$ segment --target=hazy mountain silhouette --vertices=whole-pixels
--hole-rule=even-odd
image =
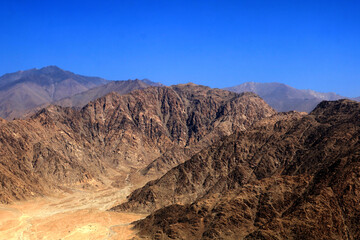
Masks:
[[[68,71],[63,70],[55,66],[49,66],[39,69],[33,69],[6,74],[0,77],[0,117],[8,119],[11,119],[15,117],[20,117],[29,110],[38,106],[52,102],[90,89],[108,82],[106,80],[98,77],[89,77],[78,75]]]
[[[336,100],[345,98],[341,96],[334,93],[324,93],[318,92],[311,90],[300,90],[281,83],[265,83],[247,82],[233,87],[225,88],[226,90],[233,91],[238,93],[245,92],[254,92],[262,98],[271,106],[276,110],[282,112],[290,111],[294,110],[304,112],[309,112],[313,110],[321,101],[326,100]]]
[[[82,107],[91,101],[93,101],[98,98],[102,97],[111,92],[115,92],[121,94],[126,94],[134,90],[138,89],[142,89],[153,86],[163,86],[162,84],[153,82],[147,79],[140,80],[136,79],[135,80],[119,81],[112,81],[108,83],[91,89],[60,100],[53,103],[53,104],[62,106],[67,107]]]

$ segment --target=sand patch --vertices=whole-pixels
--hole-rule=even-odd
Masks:
[[[131,239],[135,234],[130,223],[145,217],[145,215],[126,213],[107,212],[106,210],[124,200],[126,196],[129,192],[128,188],[119,189],[115,188],[104,188],[106,189],[92,190],[74,189],[71,193],[49,198],[42,198],[24,202],[20,202],[9,205],[0,205],[0,239],[37,239],[115,239]]]

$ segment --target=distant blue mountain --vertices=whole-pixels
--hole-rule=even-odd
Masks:
[[[68,71],[63,70],[55,66],[49,66],[39,69],[33,69],[6,74],[0,77],[0,117],[8,119],[11,119],[15,117],[20,117],[29,110],[38,106],[52,102],[90,89],[103,84],[108,83],[108,81],[102,78],[96,77],[89,77],[78,75]]]
[[[153,82],[147,79],[142,80],[136,79],[135,80],[119,81],[112,81],[108,83],[74,95],[60,100],[55,102],[54,104],[62,106],[71,107],[83,107],[88,103],[106,95],[111,92],[116,92],[120,94],[125,94],[137,89],[142,89],[147,88],[153,86],[165,86],[161,84]]]
[[[227,90],[239,93],[244,92],[253,92],[261,97],[271,106],[276,110],[282,112],[294,110],[304,112],[310,112],[315,108],[317,104],[324,100],[336,100],[346,98],[335,93],[324,93],[318,92],[311,90],[300,90],[284,84],[280,83],[265,83],[247,82],[233,87],[225,88]]]

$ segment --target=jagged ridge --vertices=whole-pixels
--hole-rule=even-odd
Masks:
[[[55,106],[51,106],[40,111],[27,120],[19,120],[1,123],[0,134],[0,162],[2,167],[1,178],[3,183],[0,188],[2,202],[7,202],[18,199],[24,199],[34,195],[43,194],[48,188],[63,184],[72,184],[89,182],[94,180],[101,183],[103,177],[108,176],[109,169],[116,170],[121,177],[114,184],[122,187],[129,181],[133,184],[140,182],[143,175],[139,175],[138,171],[153,162],[154,169],[151,165],[143,173],[152,178],[158,176],[157,172],[171,167],[189,158],[194,150],[188,151],[193,146],[200,148],[209,144],[218,137],[230,134],[236,129],[245,129],[257,120],[276,113],[254,94],[238,94],[202,86],[180,85],[171,87],[155,87],[134,91],[127,95],[111,93],[104,97],[90,103],[80,110]],[[185,154],[179,159],[165,157],[160,165],[155,160],[176,148]]]
[[[139,236],[164,239],[308,239],[356,239],[360,237],[358,226],[360,220],[359,211],[360,182],[359,178],[360,162],[359,140],[360,118],[360,104],[347,100],[331,102],[323,102],[309,115],[301,116],[297,113],[281,114],[261,121],[248,131],[234,134],[196,155],[190,160],[173,169],[161,178],[134,192],[129,198],[129,202],[115,208],[115,210],[138,210],[144,207],[149,210],[161,208],[137,223],[136,227],[141,231]]]

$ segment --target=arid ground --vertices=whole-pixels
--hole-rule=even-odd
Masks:
[[[56,194],[52,197],[40,198],[29,201],[19,202],[9,205],[0,205],[0,239],[103,239],[128,239],[134,237],[134,232],[131,228],[130,222],[146,217],[144,215],[123,213],[118,213],[105,211],[120,201],[124,200],[129,191],[128,187],[121,189],[109,187],[95,190],[73,189],[69,189],[68,193]]]

